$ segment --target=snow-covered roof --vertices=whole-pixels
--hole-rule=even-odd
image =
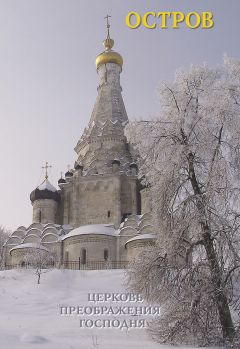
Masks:
[[[16,246],[12,248],[9,252],[11,255],[11,251],[18,249],[30,248],[41,249],[46,251],[50,251],[47,248],[42,245],[35,243],[23,243],[25,244],[21,244]]]
[[[149,240],[156,239],[156,235],[154,234],[142,234],[138,235],[128,240],[125,244],[125,245],[130,242],[132,241],[139,240]]]
[[[73,230],[61,238],[64,240],[70,237],[81,235],[87,235],[91,234],[100,235],[107,235],[116,236],[118,235],[118,231],[114,228],[113,224],[91,224],[93,225],[89,225],[81,226]]]
[[[31,237],[35,237],[39,239],[40,239],[40,245],[47,235],[53,235],[61,239],[62,235],[63,236],[70,232],[69,231],[73,229],[70,225],[64,225],[62,226],[58,224],[49,223],[45,224],[39,223],[33,223],[24,231],[20,231],[18,230],[13,232],[12,234],[5,243],[4,246],[8,246],[10,247],[14,245],[14,248],[18,248],[30,247],[32,246],[26,246],[26,243],[24,243],[25,239],[26,239],[30,236]],[[58,239],[57,238],[56,241],[47,242],[49,243],[56,243]],[[21,243],[21,247],[20,247],[20,243]],[[45,240],[44,243],[46,243]]]
[[[58,191],[57,190],[49,181],[48,179],[45,179],[43,183],[38,186],[38,189],[41,190],[48,190],[54,192]]]

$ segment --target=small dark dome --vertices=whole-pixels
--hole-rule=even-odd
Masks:
[[[65,173],[65,177],[72,177],[73,175],[74,174],[70,171],[68,171]]]
[[[121,165],[120,164],[120,160],[119,159],[115,159],[112,161],[112,165],[115,164]]]
[[[138,169],[138,167],[136,163],[134,162],[133,161],[130,165],[130,168],[134,168]]]
[[[31,202],[33,202],[37,200],[41,200],[48,199],[53,200],[57,202],[59,202],[61,199],[60,195],[57,190],[48,180],[49,179],[45,179],[45,181],[34,190],[31,192],[30,197]]]
[[[61,184],[66,183],[66,180],[62,178],[61,177],[58,181],[58,184]]]
[[[76,163],[74,167],[76,171],[77,170],[83,170],[83,166],[77,163]]]

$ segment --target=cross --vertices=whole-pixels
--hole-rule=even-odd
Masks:
[[[107,25],[107,33],[108,33],[107,37],[110,38],[109,29],[110,27],[109,18],[111,18],[111,16],[107,14],[106,17],[103,18],[106,19]]]
[[[42,167],[42,169],[45,169],[45,179],[48,179],[48,169],[53,167],[50,165],[49,166],[47,161],[45,165],[45,166]]]

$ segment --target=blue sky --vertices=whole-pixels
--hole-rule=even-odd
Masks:
[[[103,50],[102,41],[105,37],[105,26],[104,17],[108,12],[111,16],[111,35],[115,41],[114,49],[123,55],[124,63],[121,81],[126,108],[130,119],[142,117],[146,118],[158,115],[160,108],[156,88],[164,81],[173,79],[176,69],[205,62],[212,66],[221,64],[224,53],[239,59],[239,18],[240,4],[239,0],[166,0],[159,1],[141,0],[0,0],[0,146],[1,174],[0,223],[8,228],[13,229],[20,225],[30,225],[32,217],[32,209],[29,197],[30,192],[43,180],[42,166],[46,160],[53,166],[50,175],[51,182],[56,186],[61,171],[66,171],[68,164],[73,165],[76,157],[73,149],[90,117],[97,92],[98,77],[95,68],[95,57]],[[142,27],[133,31],[125,25],[125,17],[130,10],[143,14],[148,11],[181,11],[185,13],[196,11],[213,11],[215,24],[212,30],[193,30],[183,27],[178,30],[148,30]]]

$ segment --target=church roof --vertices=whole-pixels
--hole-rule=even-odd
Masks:
[[[128,240],[125,244],[125,245],[132,241],[141,240],[151,240],[156,239],[156,235],[154,234],[140,234]]]
[[[12,246],[16,247],[21,248],[27,247],[25,241],[29,238],[31,239],[30,243],[41,245],[43,243],[54,243],[61,239],[61,236],[66,234],[73,229],[71,225],[65,224],[67,225],[61,225],[50,223],[45,224],[39,223],[33,223],[27,228],[21,227],[14,231],[5,243],[4,246]],[[50,235],[54,236],[54,239],[46,241],[46,236]]]
[[[46,190],[54,192],[58,191],[57,190],[49,181],[48,179],[45,179],[44,182],[37,187],[40,190]]]
[[[116,236],[118,235],[118,231],[114,228],[113,224],[94,224],[90,225],[87,225],[81,226],[75,229],[74,229],[69,233],[62,237],[62,240],[64,240],[70,237],[82,235],[87,235],[91,234],[98,235],[107,235]]]
[[[12,248],[9,252],[11,254],[12,251],[18,249],[30,248],[39,249],[47,251],[50,251],[47,248],[42,245],[35,243],[23,243],[25,244],[21,244],[16,246]]]

